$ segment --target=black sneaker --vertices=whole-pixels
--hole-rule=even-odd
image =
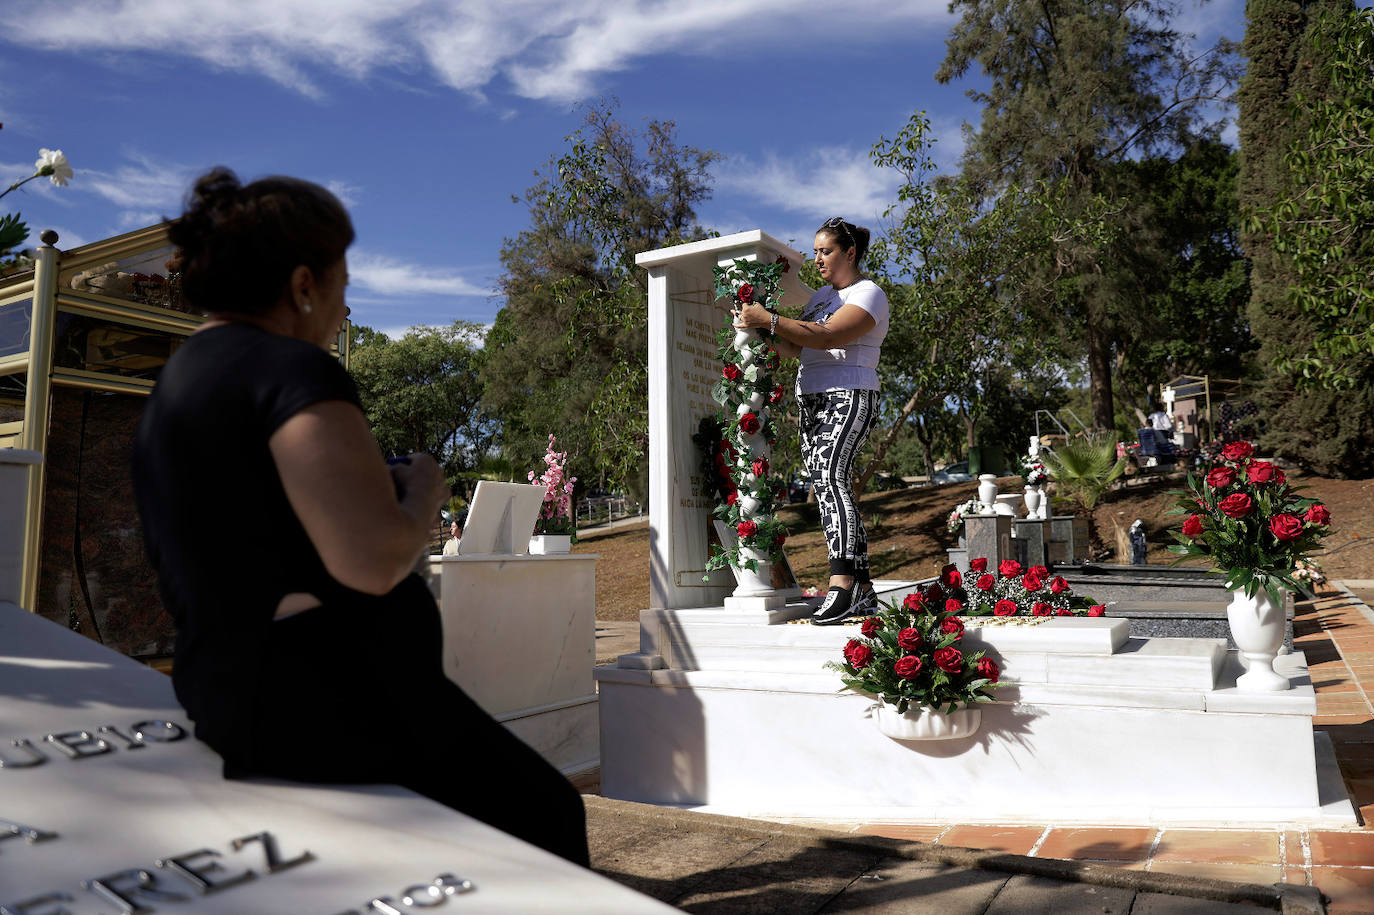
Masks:
[[[822,604],[812,616],[812,623],[816,625],[829,625],[836,624],[854,615],[855,607],[852,601],[853,594],[851,589],[846,589],[831,585]]]
[[[878,613],[879,609],[875,590],[871,587],[865,587],[860,591],[860,595],[854,599],[850,611],[850,616],[870,616]]]

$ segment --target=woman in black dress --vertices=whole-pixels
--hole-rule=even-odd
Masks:
[[[413,569],[448,491],[436,462],[426,454],[388,465],[371,435],[352,380],[328,350],[345,318],[346,249],[355,236],[348,215],[332,193],[291,177],[266,178],[244,186],[228,169],[216,169],[196,181],[184,215],[168,229],[182,256],[182,294],[210,319],[180,347],[165,367],[138,425],[133,464],[135,494],[165,606],[178,625],[173,675],[174,687],[200,738],[222,755],[226,777],[269,776],[312,782],[399,784],[585,866],[588,858],[581,798],[560,774],[477,706],[443,674],[441,621],[433,597]]]

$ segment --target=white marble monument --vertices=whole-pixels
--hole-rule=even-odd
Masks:
[[[734,586],[728,571],[720,569],[704,581],[714,503],[701,478],[702,459],[692,439],[702,418],[719,410],[710,393],[722,370],[717,357],[717,331],[728,324],[728,312],[716,305],[712,267],[742,258],[772,261],[781,256],[793,266],[783,277],[781,292],[785,306],[804,304],[812,292],[796,279],[803,255],[761,231],[754,230],[643,253],[635,261],[649,272],[649,324],[650,500],[651,562],[650,607],[660,609],[722,605]]]

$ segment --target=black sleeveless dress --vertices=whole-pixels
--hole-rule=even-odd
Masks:
[[[360,406],[355,385],[335,358],[307,342],[232,323],[192,334],[167,363],[140,419],[133,455],[133,479],[147,550],[158,575],[163,604],[178,626],[173,678],[176,695],[194,723],[196,736],[222,755],[226,777],[270,776],[311,782],[400,784],[585,866],[588,860],[582,799],[560,774],[469,699],[442,671],[442,622],[425,582],[412,574],[383,597],[354,592],[331,577],[287,500],[268,446],[269,437],[291,416],[313,403],[340,400]],[[323,605],[276,621],[274,612],[284,594],[313,593]],[[501,783],[519,786],[520,804],[498,788]]]

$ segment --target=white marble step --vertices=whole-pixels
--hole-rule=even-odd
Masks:
[[[1127,620],[1106,618],[1056,618],[1029,625],[1001,624],[971,620],[964,636],[965,651],[987,650],[1001,665],[1004,679],[1014,683],[1097,686],[1107,684],[1129,688],[1211,690],[1227,655],[1224,639],[1129,638]],[[684,671],[731,671],[803,675],[823,672],[826,661],[839,660],[844,643],[859,635],[856,626],[817,627],[808,625],[762,626],[722,619],[716,611],[681,611],[646,611],[641,618],[642,646],[663,657],[666,668]]]

